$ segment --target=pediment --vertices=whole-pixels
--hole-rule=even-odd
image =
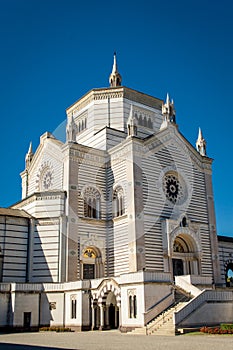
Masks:
[[[145,140],[144,145],[144,151],[147,156],[151,154],[155,154],[159,152],[163,149],[167,149],[171,154],[175,153],[179,154],[187,159],[201,171],[203,171],[203,169],[211,171],[212,159],[206,157],[202,157],[183,135],[178,131],[177,126],[169,125],[167,128],[162,130]]]

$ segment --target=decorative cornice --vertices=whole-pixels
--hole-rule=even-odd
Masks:
[[[66,112],[68,116],[83,109],[84,107],[88,106],[91,102],[99,100],[113,99],[120,98],[125,98],[135,102],[140,103],[153,108],[161,109],[162,105],[162,100],[135,90],[125,87],[109,87],[111,88],[106,88],[94,89],[90,91],[69,107],[67,108]]]
[[[26,205],[31,203],[37,200],[45,200],[43,199],[49,200],[61,198],[63,199],[66,195],[66,192],[64,191],[47,191],[43,192],[36,192],[31,195],[30,196],[11,206],[11,208],[15,209],[19,209],[25,206]]]

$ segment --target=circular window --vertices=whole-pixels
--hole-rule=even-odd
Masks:
[[[51,171],[49,169],[44,175],[42,180],[43,182],[43,187],[46,191],[47,190],[52,186],[52,182],[53,176]]]
[[[182,185],[177,173],[166,173],[163,179],[163,189],[167,199],[174,204],[179,203],[183,197],[184,194],[183,185]]]

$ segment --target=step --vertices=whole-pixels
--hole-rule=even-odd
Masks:
[[[129,333],[130,334],[141,334],[146,335],[147,333],[147,328],[145,327],[139,327],[141,328],[136,328]]]
[[[187,302],[181,302],[167,310],[164,314],[160,315],[155,319],[148,324],[147,328],[147,332],[148,334],[159,335],[175,335],[176,333],[175,327],[173,323],[173,318],[174,312],[175,312],[181,309]]]

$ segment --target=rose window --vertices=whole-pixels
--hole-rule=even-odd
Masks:
[[[163,189],[167,199],[173,203],[174,204],[176,204],[182,198],[183,194],[183,188],[179,180],[178,176],[174,173],[169,173],[164,176],[163,183]]]
[[[45,190],[46,188],[46,190],[50,188],[52,184],[52,177],[53,179],[52,173],[51,171],[47,171],[44,176],[43,181],[43,186]]]

